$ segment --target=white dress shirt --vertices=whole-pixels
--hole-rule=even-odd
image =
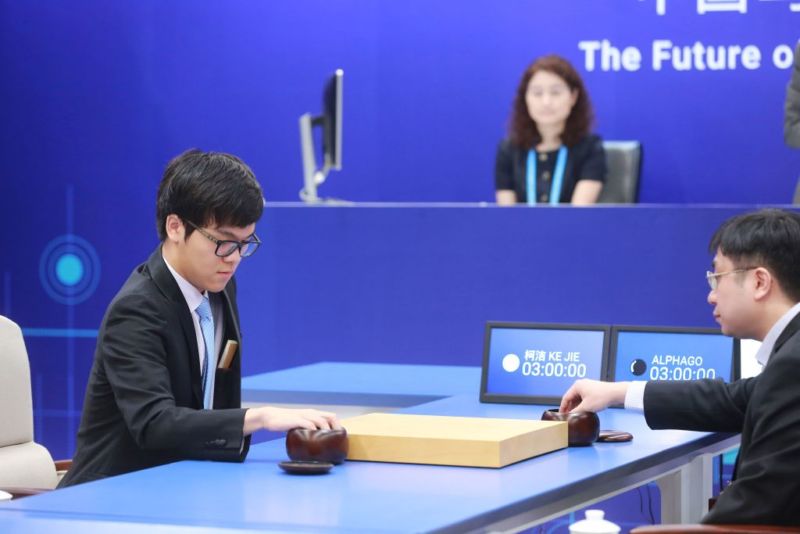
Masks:
[[[223,326],[223,314],[221,306],[216,299],[211,299],[210,295],[207,291],[202,293],[179,274],[175,270],[165,258],[163,258],[169,270],[175,279],[183,295],[191,315],[195,331],[198,349],[200,369],[202,369],[205,356],[205,343],[199,321],[199,317],[196,311],[204,296],[208,297],[213,315],[215,335],[215,354],[219,354],[222,346]]]

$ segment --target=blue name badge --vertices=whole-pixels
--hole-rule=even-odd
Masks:
[[[739,379],[740,341],[727,336],[715,329],[652,327],[612,327],[611,356],[609,364],[609,378],[613,381],[624,381],[721,379],[727,381]]]
[[[606,367],[610,334],[608,326],[587,325],[489,322],[486,326],[480,397],[481,402],[536,404],[558,405],[562,396],[575,380],[582,378],[601,380],[606,376]]]

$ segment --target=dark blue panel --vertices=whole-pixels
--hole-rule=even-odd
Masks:
[[[241,266],[238,277],[243,294],[240,303],[246,355],[245,374],[327,360],[480,365],[485,321],[504,321],[682,326],[715,326],[706,299],[708,288],[704,275],[709,266],[708,239],[722,220],[746,208],[685,208],[679,207],[499,209],[485,206],[309,208],[268,206],[258,230],[265,246]]]

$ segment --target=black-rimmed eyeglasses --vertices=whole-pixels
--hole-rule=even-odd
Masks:
[[[216,238],[205,230],[187,219],[182,219],[188,224],[205,237],[216,244],[215,255],[219,257],[228,257],[238,249],[241,257],[249,257],[256,251],[261,243],[260,239],[254,234],[248,241],[222,240]]]

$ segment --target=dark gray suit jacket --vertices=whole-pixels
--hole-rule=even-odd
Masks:
[[[723,432],[741,432],[741,443],[734,480],[721,494],[715,506],[702,520],[707,523],[736,524],[800,525],[800,333],[800,314],[791,321],[778,338],[768,363],[760,375],[728,384],[718,380],[705,380],[689,382],[649,382],[645,388],[644,405],[646,419],[650,427]]]
[[[243,461],[251,441],[243,436],[244,411],[241,407],[241,344],[230,368],[216,371],[214,410],[203,410],[201,374],[196,336],[190,311],[176,281],[165,264],[159,247],[145,263],[136,268],[109,306],[99,331],[96,352],[86,392],[73,465],[61,483],[62,487],[184,459]],[[240,341],[235,285],[233,278],[223,292],[211,296],[224,304],[224,338]]]
[[[790,82],[787,87],[787,94],[785,104],[784,135],[786,144],[796,148],[800,148],[800,43],[798,43],[795,53]]]

